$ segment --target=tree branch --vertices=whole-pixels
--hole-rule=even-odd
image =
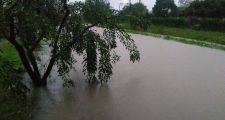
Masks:
[[[62,0],[64,9],[65,10],[65,14],[59,26],[58,32],[57,33],[57,37],[55,43],[54,42],[52,53],[54,57],[56,53],[57,55],[57,45],[60,35],[61,32],[64,25],[65,24],[68,17],[70,13],[70,12],[67,5],[67,0]],[[56,58],[52,57],[50,60],[50,61],[46,70],[42,78],[42,80],[46,80],[50,73],[53,67],[56,60]]]
[[[61,50],[57,53],[54,55],[52,55],[52,58],[51,58],[47,69],[45,74],[44,75],[42,79],[47,79],[48,75],[50,74],[51,70],[53,67],[55,62],[59,56],[61,53],[62,55],[62,52],[71,47],[76,41],[74,40],[72,41],[67,45],[69,46],[67,46],[62,50]],[[99,23],[94,23],[96,24],[93,24],[85,28],[79,35],[74,38],[77,39],[83,35],[87,30],[97,25]]]
[[[31,48],[29,51],[31,53],[36,49],[40,42],[43,38],[44,37],[44,33],[42,32],[40,36],[35,43]]]
[[[25,51],[21,45],[16,41],[15,26],[14,21],[14,17],[12,14],[10,22],[10,35],[9,39],[7,39],[16,49],[22,62],[24,67],[29,75],[33,80],[35,79],[32,68],[31,67],[27,57],[25,53]]]
[[[54,56],[52,56],[56,58],[60,56],[61,53],[62,55],[62,52],[66,50],[72,46],[76,41],[75,40],[79,38],[85,33],[87,32],[87,30],[97,25],[99,23],[95,23],[85,28],[80,34],[75,37],[73,41],[72,41],[65,47],[63,47],[65,48],[61,50]]]

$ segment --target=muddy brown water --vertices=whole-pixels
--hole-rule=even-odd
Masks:
[[[75,88],[62,88],[62,82],[57,76],[55,81],[50,81],[46,89],[35,90],[34,93],[37,96],[36,101],[37,99],[35,110],[33,117],[34,120],[225,120],[225,52],[223,51],[175,42],[153,37],[133,34],[131,34],[139,48],[141,55],[141,61],[136,63],[130,63],[127,51],[119,43],[118,52],[122,57],[119,62],[114,65],[114,74],[107,85],[91,86],[84,82],[85,78],[82,72],[81,60],[77,56],[76,72],[71,72],[71,77],[75,82]]]

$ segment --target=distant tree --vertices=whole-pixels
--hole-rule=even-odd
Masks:
[[[144,15],[148,14],[148,10],[146,6],[144,4],[140,3],[136,3],[134,4],[124,6],[124,8],[120,11],[120,15],[121,14],[125,16],[146,16]]]
[[[146,29],[148,28],[150,24],[148,18],[151,15],[149,15],[147,7],[143,4],[139,2],[140,3],[131,4],[124,7],[123,10],[120,11],[120,15],[122,16],[123,20],[128,20],[129,23],[130,21],[130,25],[134,28],[139,27],[144,30],[148,30]]]
[[[153,8],[153,12],[154,16],[163,17],[172,16],[176,16],[177,14],[177,7],[174,2],[174,0],[156,0],[156,2]]]
[[[185,10],[185,14],[189,16],[204,17],[209,17],[220,18],[224,18],[225,16],[225,0],[196,0],[192,2],[189,7]]]
[[[128,33],[127,34],[117,21],[117,16],[115,12],[109,8],[106,10],[106,8],[102,9],[102,7],[95,4],[97,6],[91,8],[89,4],[77,3],[68,5],[68,0],[5,0],[0,2],[0,32],[6,40],[14,46],[17,51],[25,69],[33,82],[34,86],[44,86],[47,84],[47,80],[54,66],[57,66],[59,75],[65,81],[64,85],[68,86],[73,84],[68,75],[70,71],[74,66],[76,60],[73,53],[77,53],[79,55],[83,55],[84,59],[83,64],[83,70],[87,76],[87,80],[91,83],[97,83],[99,82],[106,83],[112,74],[112,65],[117,59],[114,49],[117,47],[116,42],[116,37],[118,37],[127,50],[130,52],[130,60],[133,62],[139,59],[139,53],[135,44]],[[48,55],[49,59],[44,65],[39,64],[38,57],[38,53],[35,51],[42,42],[48,43],[48,49],[52,52]],[[92,30],[91,28],[98,25],[106,27],[102,36],[97,32]],[[87,19],[93,19],[89,24],[85,24],[84,19],[85,15],[90,17]],[[98,8],[100,12],[95,12],[96,8]],[[91,0],[91,6],[93,2],[97,0]],[[110,11],[110,13],[105,11]]]

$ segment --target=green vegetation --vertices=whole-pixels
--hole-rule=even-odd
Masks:
[[[214,48],[223,49],[225,50],[225,34],[221,32],[206,31],[192,30],[194,29],[184,28],[178,28],[161,26],[157,26],[153,25],[145,32],[138,30],[131,29],[128,24],[123,24],[124,27],[130,32],[140,34],[149,35],[157,37],[162,37],[166,39],[170,39],[186,43],[190,44],[194,44],[198,45],[203,46]],[[163,35],[165,36],[162,36]]]
[[[150,29],[147,31],[149,32],[158,34],[174,36],[179,37],[194,39],[204,41],[225,45],[225,34],[221,32],[205,31],[200,31],[187,28],[176,28],[160,26],[156,26],[152,25]]]
[[[156,2],[153,8],[153,12],[154,16],[162,17],[175,16],[177,15],[177,6],[175,4],[174,0],[156,0]]]
[[[18,2],[18,1],[13,2],[9,0],[0,2],[0,34],[13,46],[14,46],[21,59],[24,68],[28,74],[32,81],[33,85],[39,87],[47,85],[47,81],[54,66],[57,66],[59,75],[64,81],[64,85],[69,86],[73,86],[73,82],[69,77],[70,70],[73,69],[76,60],[73,54],[74,50],[78,54],[84,56],[83,67],[83,71],[85,74],[89,83],[105,83],[111,78],[114,60],[116,54],[113,54],[117,46],[116,43],[116,36],[120,39],[125,48],[129,51],[130,61],[134,62],[140,60],[140,55],[135,44],[133,39],[129,36],[119,24],[117,11],[109,7],[109,3],[105,0],[87,0],[84,2],[78,2],[69,4],[68,0],[48,1],[32,1],[27,0]],[[49,61],[44,65],[38,65],[38,54],[36,51],[41,42],[47,41],[48,40],[49,45],[47,49],[51,50],[51,54],[49,54]],[[106,28],[103,33],[104,38],[97,32],[90,29],[98,25]],[[86,22],[89,24],[82,24]]]
[[[130,15],[125,15],[121,21],[122,26],[126,28],[130,32],[161,37],[168,39],[172,39],[178,41],[190,44],[195,44],[203,46],[217,48],[225,50],[225,33],[224,35],[225,27],[225,22],[224,15],[225,5],[225,0],[206,0],[202,1],[198,0],[194,1],[188,0],[178,0],[181,6],[177,8],[178,7],[174,4],[174,0],[156,0],[155,6],[153,8],[153,13],[146,13],[141,16],[143,17],[138,17],[138,19],[132,19],[131,18],[132,22],[127,21],[125,20],[130,20],[131,16],[136,16],[136,14],[140,14],[144,12],[138,9],[144,8],[143,6],[136,6],[140,8],[130,10],[128,5],[124,8],[128,8],[121,10],[119,14],[128,13]],[[137,27],[132,27],[136,24],[133,23],[138,23],[141,21],[146,27],[144,30],[142,26],[135,25]],[[130,7],[134,6],[131,3]]]
[[[14,63],[15,67],[19,69],[20,68],[22,68],[22,64],[20,59],[18,55],[16,50],[15,49],[8,41],[4,40],[0,40],[0,49],[2,53],[2,57],[5,59]]]
[[[159,26],[175,27],[184,28],[188,28],[196,30],[200,30],[217,31],[224,32],[225,30],[225,13],[221,11],[225,11],[225,1],[223,0],[193,0],[195,1],[189,0],[179,0],[179,2],[181,6],[177,7],[174,2],[174,0],[156,0],[156,2],[152,10],[152,13],[148,12],[148,10],[145,10],[146,8],[142,3],[138,3],[132,4],[126,6],[118,13],[122,15],[120,23],[129,23],[132,28],[138,30],[137,28],[141,28],[143,30],[147,31],[148,27],[152,24]],[[144,9],[145,12],[143,12]],[[135,5],[135,10],[134,8]],[[136,16],[139,15],[138,17]]]
[[[140,3],[134,3],[136,4],[126,5],[123,9],[119,14],[120,16],[120,21],[127,23],[129,23],[133,29],[135,29],[139,27],[140,28],[144,30],[147,30],[150,25],[150,21],[147,19],[150,17],[148,11],[147,7],[144,4]]]
[[[172,27],[186,28],[190,28],[196,30],[205,30],[216,31],[220,31],[224,32],[225,30],[225,21],[224,19],[212,18],[194,18],[176,17],[152,17],[148,19],[152,24],[156,25]]]
[[[32,117],[31,116],[32,107],[30,99],[24,96],[26,93],[28,89],[21,83],[21,75],[23,74],[21,70],[22,70],[22,65],[20,61],[16,51],[14,47],[11,45],[5,40],[0,40],[0,48],[1,52],[0,57],[0,75],[1,73],[0,80],[0,120],[28,120]]]
[[[216,18],[224,18],[225,16],[225,1],[223,0],[194,0],[194,1],[190,3],[190,4],[184,11],[184,15],[187,16],[204,17],[209,18],[207,17]]]

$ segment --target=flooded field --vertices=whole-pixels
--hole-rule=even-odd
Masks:
[[[107,85],[91,86],[84,82],[85,78],[82,72],[82,65],[79,64],[83,61],[77,56],[76,72],[71,72],[71,77],[75,82],[75,88],[63,88],[61,80],[50,81],[47,88],[33,91],[37,98],[36,109],[34,113],[34,120],[225,120],[225,52],[218,50],[190,45],[180,43],[147,36],[132,34],[141,53],[141,61],[136,63],[130,63],[127,51],[126,52],[120,43],[117,50],[122,59],[114,66],[114,74]]]

